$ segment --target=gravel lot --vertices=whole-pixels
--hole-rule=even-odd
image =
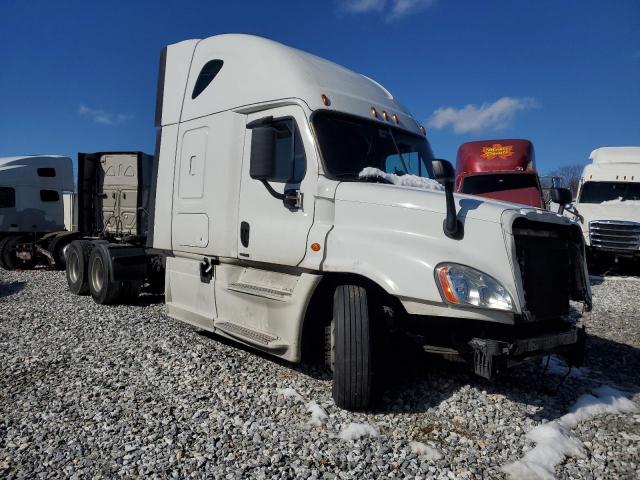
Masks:
[[[399,365],[403,372],[386,392],[381,407],[366,414],[341,411],[332,404],[330,377],[320,368],[292,366],[197,331],[165,316],[162,299],[148,297],[137,306],[99,307],[89,298],[70,295],[62,272],[26,272],[0,272],[0,478],[152,476],[157,477],[282,478],[503,478],[502,466],[519,458],[533,446],[524,436],[531,428],[566,414],[580,395],[604,384],[622,389],[640,406],[640,279],[594,278],[595,310],[585,317],[589,333],[587,369],[560,384],[561,376],[550,372],[537,381],[542,369],[538,364],[519,368],[489,385],[459,367],[430,360]],[[640,466],[640,413],[602,415],[579,424],[573,431],[587,453],[583,458],[569,457],[554,470],[557,478],[638,478]],[[351,426],[347,433],[369,433],[353,441],[338,436],[351,422],[369,424]],[[412,440],[425,444],[412,449]],[[329,415],[325,421],[317,404]]]

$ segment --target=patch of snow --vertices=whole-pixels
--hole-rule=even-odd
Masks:
[[[376,437],[379,433],[377,428],[366,423],[356,423],[352,422],[344,428],[342,430],[338,435],[340,439],[347,441],[352,441],[360,438],[365,436]]]
[[[618,197],[617,199],[605,201],[601,202],[601,205],[615,205],[636,206],[640,206],[640,200],[625,200],[621,197]]]
[[[444,187],[438,182],[432,179],[409,174],[402,175],[398,175],[387,173],[379,169],[372,167],[365,167],[359,174],[359,178],[374,177],[382,178],[385,180],[395,185],[421,188],[435,190],[444,190]]]
[[[584,450],[581,442],[575,437],[571,431],[578,423],[586,421],[596,416],[611,413],[630,413],[639,411],[637,405],[625,397],[621,391],[608,386],[602,386],[593,390],[593,395],[589,394],[582,395],[574,405],[569,413],[556,420],[538,426],[527,433],[526,438],[536,444],[534,448],[525,453],[521,459],[506,465],[501,468],[510,478],[526,480],[553,480],[555,476],[555,467],[563,461],[566,456],[579,457],[584,457]]]
[[[639,411],[636,404],[624,396],[623,392],[614,388],[607,386],[602,386],[593,390],[594,395],[586,394],[582,395],[577,401],[569,413],[560,418],[560,421],[572,428],[578,424],[594,417],[606,414],[625,413],[634,413]]]
[[[542,366],[547,365],[547,357],[549,360],[547,371],[548,375],[549,374],[565,376],[570,368],[562,359],[555,355],[550,356],[542,358]],[[584,378],[590,371],[586,368],[582,368],[572,367],[568,377],[575,378]]]
[[[298,393],[295,389],[288,387],[287,388],[279,389],[277,392],[279,396],[283,397],[284,400],[291,398],[295,400],[300,402],[304,401],[303,399]]]
[[[430,446],[418,441],[410,441],[409,445],[411,452],[427,460],[435,461],[443,458],[442,453],[438,450]]]
[[[321,426],[327,421],[328,417],[327,413],[322,407],[312,400],[305,404],[307,410],[311,415],[310,423],[311,423],[317,426]]]

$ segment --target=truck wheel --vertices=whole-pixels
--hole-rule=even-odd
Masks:
[[[66,257],[66,276],[69,289],[72,293],[79,295],[86,295],[89,291],[87,268],[88,260],[93,246],[91,242],[86,240],[75,240],[68,247]]]
[[[4,269],[8,269],[4,261],[4,251],[6,243],[9,237],[5,237],[0,239],[0,268]]]
[[[372,385],[373,369],[371,320],[373,309],[365,288],[357,285],[340,285],[335,289],[333,320],[328,335],[331,345],[327,358],[333,365],[333,397],[337,406],[347,409],[362,409],[368,407],[372,399]]]
[[[66,262],[64,252],[65,248],[69,245],[72,239],[68,237],[63,236],[54,239],[48,244],[48,249],[52,256],[55,262],[55,270],[66,270]]]
[[[21,237],[17,236],[10,236],[0,241],[0,255],[1,259],[2,267],[7,270],[14,270],[21,266],[21,262],[16,255],[16,245],[21,242]]]
[[[101,248],[94,248],[89,258],[88,271],[89,289],[92,297],[96,303],[104,305],[114,303],[120,299],[123,289],[123,282],[118,281],[116,282],[110,280],[112,267],[110,257],[106,251]]]

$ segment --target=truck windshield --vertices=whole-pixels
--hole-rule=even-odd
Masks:
[[[597,182],[592,181],[584,183],[580,196],[580,203],[600,203],[614,201],[627,201],[640,200],[640,183],[636,182]]]
[[[331,112],[319,112],[314,115],[313,121],[327,174],[331,177],[349,181],[359,181],[359,174],[365,167],[373,167],[387,173],[399,175],[411,174],[423,177],[431,177],[433,154],[426,138],[399,129],[380,122],[367,120],[359,117]]]
[[[525,174],[520,174],[507,173],[503,174],[495,174],[477,175],[466,177],[463,181],[461,188],[462,193],[478,195],[487,193],[529,188],[538,188],[535,175]]]

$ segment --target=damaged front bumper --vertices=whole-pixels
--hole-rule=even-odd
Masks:
[[[531,359],[545,355],[556,353],[565,358],[569,366],[581,367],[584,361],[586,332],[585,326],[573,326],[566,331],[516,339],[509,341],[473,337],[468,343],[473,352],[473,367],[476,374],[490,380],[497,372]]]

